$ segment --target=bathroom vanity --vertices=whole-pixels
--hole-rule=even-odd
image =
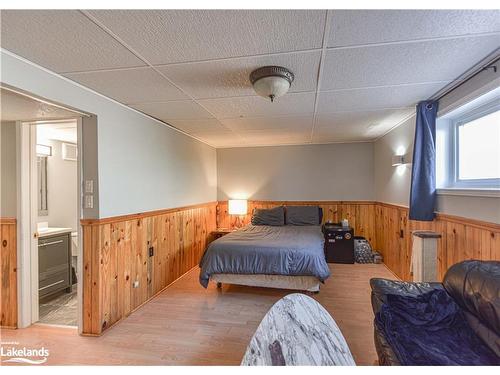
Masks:
[[[72,284],[71,261],[71,228],[44,228],[44,230],[39,230],[38,240],[39,276],[39,297],[41,298],[63,290],[70,293]]]

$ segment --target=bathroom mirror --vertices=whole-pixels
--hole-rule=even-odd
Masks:
[[[47,156],[37,156],[37,165],[38,197],[38,216],[48,216],[47,187]]]

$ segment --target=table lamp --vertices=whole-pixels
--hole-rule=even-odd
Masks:
[[[241,226],[241,217],[247,214],[247,200],[245,199],[229,199],[228,202],[228,214],[237,216],[236,218],[236,222],[234,226],[236,228],[242,227]]]

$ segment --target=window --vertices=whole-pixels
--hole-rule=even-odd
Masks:
[[[457,149],[458,155],[458,180],[463,182],[468,181],[474,181],[494,179],[500,179],[500,109],[484,116],[465,122],[458,124],[457,134],[458,138],[458,145]]]
[[[438,119],[436,139],[436,157],[437,185],[438,189],[490,190],[500,190],[500,88],[478,99],[461,107],[454,111]]]

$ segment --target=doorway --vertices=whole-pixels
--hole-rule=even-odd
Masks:
[[[82,262],[79,256],[80,242],[80,182],[81,177],[78,150],[78,129],[81,124],[81,118],[72,118],[19,122],[20,136],[20,219],[21,259],[20,327],[25,327],[35,323],[50,324],[77,327],[81,311],[79,302],[81,298],[78,292],[78,277]]]
[[[82,166],[83,122],[92,119],[93,136],[96,129],[96,119],[91,115],[44,99],[2,84],[0,88],[2,106],[1,117],[2,145],[8,144],[12,147],[2,147],[2,201],[12,202],[9,206],[2,205],[1,216],[17,218],[17,287],[12,293],[17,294],[17,305],[10,309],[17,312],[17,328],[23,328],[35,323],[54,324],[81,328],[82,305],[81,274],[82,267],[80,221],[84,210],[81,206]],[[90,157],[95,159],[93,138],[90,143]],[[9,168],[4,168],[4,160],[8,160]]]
[[[79,220],[78,205],[78,187],[77,118],[67,120],[34,122],[35,131],[36,171],[36,177],[32,175],[30,179],[32,183],[36,183],[36,197],[31,198],[36,201],[37,211],[36,222],[37,226],[36,231],[38,262],[38,323],[72,326],[76,327],[78,323],[78,301],[77,297],[79,244],[78,237]],[[37,268],[35,263],[32,270]]]

